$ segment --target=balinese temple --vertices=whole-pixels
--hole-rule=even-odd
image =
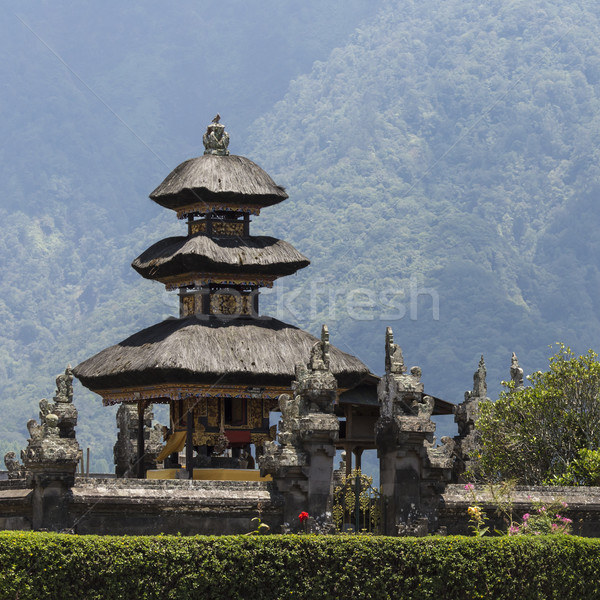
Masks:
[[[254,463],[249,453],[253,444],[259,453],[264,441],[276,438],[270,423],[270,412],[278,409],[278,396],[290,392],[297,364],[306,364],[318,339],[299,328],[260,314],[260,289],[271,287],[277,278],[290,275],[309,265],[309,260],[288,243],[272,237],[251,235],[251,222],[265,208],[280,203],[289,196],[252,160],[228,153],[229,137],[217,114],[204,136],[205,155],[182,162],[149,196],[152,200],[187,222],[187,234],[157,241],[131,263],[134,269],[144,278],[158,281],[179,294],[179,318],[170,318],[139,332],[79,364],[73,371],[82,384],[102,397],[104,405],[124,403],[137,406],[140,426],[148,403],[168,403],[171,412],[166,446],[158,459],[167,467],[179,468],[178,455],[185,446],[186,464],[206,468],[229,447],[233,459],[241,456]],[[330,368],[338,383],[338,415],[342,418],[339,447],[360,454],[361,449],[374,448],[373,424],[379,413],[376,390],[377,379],[359,359],[330,346]],[[144,454],[143,426],[138,427],[138,457]],[[436,413],[448,414],[452,407],[436,400]],[[142,460],[138,460],[138,476],[143,477]],[[188,467],[188,476],[198,475]]]

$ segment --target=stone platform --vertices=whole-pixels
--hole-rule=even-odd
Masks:
[[[227,469],[207,468],[193,469],[193,481],[272,481],[272,477],[268,475],[261,477],[259,470],[247,469]],[[184,469],[176,469],[159,469],[147,471],[146,478],[150,480],[166,480],[187,479],[187,471]]]

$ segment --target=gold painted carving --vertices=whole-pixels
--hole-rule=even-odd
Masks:
[[[202,440],[206,437],[205,432],[205,428],[203,425],[196,422],[195,425],[195,430],[193,434],[192,439],[193,445],[197,446],[206,444]]]
[[[208,423],[209,427],[219,427],[219,400],[216,398],[209,398],[208,401],[207,411]]]
[[[149,400],[154,403],[169,403],[183,398],[192,396],[196,398],[201,396],[214,399],[224,397],[247,398],[256,398],[256,392],[248,389],[247,385],[224,385],[220,386],[197,384],[183,384],[165,383],[148,386],[139,386],[119,388],[108,390],[96,389],[92,390],[103,398],[103,405],[108,406],[123,403],[132,403],[137,405],[138,399]],[[260,396],[269,402],[271,410],[277,409],[279,395],[290,392],[289,387],[264,386],[261,390]]]
[[[207,416],[207,399],[204,397],[200,397],[195,399],[194,416],[195,420]]]
[[[217,445],[218,439],[220,435],[219,433],[207,433],[203,432],[197,436],[198,438],[194,437],[194,444],[200,446],[204,445],[213,446]]]
[[[251,297],[247,295],[241,295],[229,292],[227,293],[217,293],[210,294],[210,314],[237,315],[250,315],[252,306]]]
[[[182,317],[192,316],[196,314],[196,295],[186,295],[181,298]]]
[[[253,399],[249,400],[249,404],[250,402],[249,411],[249,427],[253,429],[257,429],[262,428],[263,410],[263,401],[260,399]]]
[[[212,221],[212,231],[213,235],[238,236],[242,236],[244,232],[244,226],[243,222],[226,222]]]
[[[205,233],[206,231],[206,222],[204,221],[195,221],[190,223],[189,224],[189,235],[195,235],[201,233]]]

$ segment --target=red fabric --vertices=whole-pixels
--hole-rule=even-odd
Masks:
[[[230,443],[247,443],[247,444],[251,443],[251,436],[250,431],[239,430],[226,430],[225,434],[228,439]]]

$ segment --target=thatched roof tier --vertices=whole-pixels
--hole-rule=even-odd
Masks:
[[[171,237],[158,242],[149,248],[132,262],[132,267],[144,277],[168,283],[171,278],[187,274],[212,272],[216,274],[220,273],[283,276],[291,274],[309,265],[310,261],[287,242],[269,236],[214,238],[203,235],[196,235],[191,237]]]
[[[258,207],[270,206],[285,200],[288,196],[284,188],[274,183],[270,176],[255,163],[244,157],[233,155],[226,156],[204,155],[186,161],[175,168],[159,186],[150,194],[150,198],[162,206],[170,209],[177,210],[190,205],[198,205],[201,209],[203,201],[209,204],[217,202],[240,206],[248,204]]]
[[[294,378],[296,365],[308,363],[312,347],[320,340],[299,328],[268,317],[232,319],[196,316],[179,319],[169,319],[141,331],[116,345],[108,348],[79,364],[73,372],[83,385],[94,391],[162,385],[176,382],[180,385],[192,384],[289,387]],[[332,346],[330,350],[331,369],[341,389],[353,387],[370,374],[369,370],[360,360]]]

